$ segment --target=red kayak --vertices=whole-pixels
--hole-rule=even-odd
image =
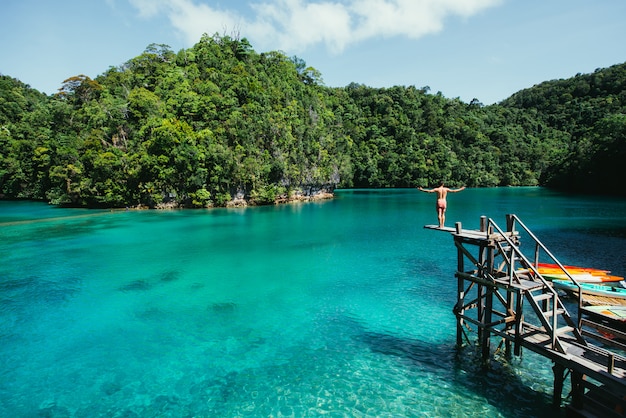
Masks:
[[[565,265],[563,266],[569,273],[576,272],[587,272],[592,274],[596,273],[601,274],[607,274],[611,272],[609,270],[605,270],[593,268],[574,266]],[[557,264],[543,263],[537,263],[537,269],[552,269],[558,270],[558,272],[562,272],[562,270]]]
[[[570,271],[570,276],[578,282],[583,283],[598,283],[619,282],[625,279],[619,276],[604,275],[598,274],[591,274],[587,272],[574,273]],[[570,280],[566,273],[559,273],[545,272],[538,268],[539,273],[547,280]]]
[[[624,280],[624,277],[609,275],[610,271],[601,269],[573,266],[563,266],[572,277],[579,282],[584,283],[593,283],[616,282]],[[548,280],[566,280],[569,278],[565,272],[557,264],[539,263],[536,268],[538,272]]]

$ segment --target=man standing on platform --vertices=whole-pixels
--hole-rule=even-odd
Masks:
[[[447,205],[446,197],[448,192],[453,193],[461,191],[465,189],[465,186],[457,189],[451,189],[444,186],[444,182],[441,180],[440,186],[432,189],[423,189],[422,187],[418,187],[419,191],[430,193],[437,193],[437,199],[436,208],[438,216],[439,224],[439,228],[443,228],[445,221],[445,214]]]

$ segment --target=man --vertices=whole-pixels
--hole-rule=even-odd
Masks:
[[[439,228],[443,228],[445,221],[445,214],[447,205],[446,197],[448,192],[453,193],[461,191],[465,189],[465,186],[458,189],[451,189],[444,186],[443,180],[440,184],[440,186],[432,189],[423,189],[422,187],[418,187],[419,190],[424,192],[431,193],[437,193],[437,199],[436,208],[438,216],[439,224]]]

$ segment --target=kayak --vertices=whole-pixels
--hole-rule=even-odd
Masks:
[[[592,322],[586,325],[592,328],[595,328],[598,334],[605,338],[618,341],[622,343],[626,342],[626,306],[600,305],[582,307],[581,312]],[[593,323],[594,323],[600,326],[594,326]]]
[[[577,281],[581,283],[593,283],[616,282],[624,280],[624,277],[609,275],[610,271],[601,269],[572,266],[563,266],[572,277]],[[567,274],[556,264],[542,263],[538,263],[536,268],[538,272],[548,280],[567,280],[568,278]]]
[[[614,321],[618,321],[626,324],[626,306],[597,305],[593,306],[587,306],[583,308],[583,313],[588,313],[598,315],[607,318],[609,318]]]
[[[607,274],[611,271],[601,269],[585,267],[565,265],[563,266],[569,273],[576,272],[587,272],[593,274]],[[564,271],[557,264],[545,263],[537,263],[537,270],[544,270],[546,271],[553,270],[560,272]]]
[[[598,283],[619,282],[625,279],[619,276],[601,275],[592,274],[588,273],[574,273],[570,272],[571,277],[580,283]],[[544,272],[539,268],[539,272],[546,280],[569,280],[568,276],[564,273],[552,273]]]
[[[607,285],[592,283],[579,283],[583,294],[615,298],[626,299],[626,288],[622,287]],[[579,288],[570,280],[552,280],[552,283],[555,288],[577,293]]]

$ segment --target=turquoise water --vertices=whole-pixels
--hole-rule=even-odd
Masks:
[[[173,211],[92,211],[56,208],[37,203],[0,201],[0,416],[97,417],[300,417],[304,416],[357,417],[504,417],[555,416],[550,409],[552,386],[551,364],[533,353],[481,367],[474,347],[456,348],[454,315],[456,254],[450,234],[422,228],[436,222],[433,196],[410,190],[345,190],[330,201],[256,208]],[[504,226],[504,214],[516,213],[563,262],[607,268],[626,276],[626,199],[572,197],[536,188],[473,189],[449,196],[448,226],[460,220],[465,228],[476,228],[482,214]]]

